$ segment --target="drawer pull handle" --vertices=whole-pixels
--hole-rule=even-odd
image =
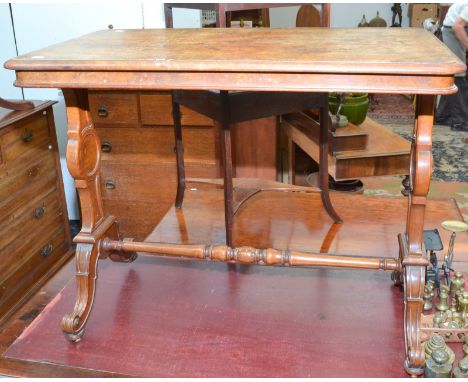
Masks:
[[[53,245],[52,243],[48,243],[41,249],[40,254],[42,257],[46,258],[50,255],[53,250]]]
[[[111,143],[108,141],[106,140],[102,142],[101,147],[102,152],[106,152],[107,153],[111,152],[112,148]]]
[[[106,180],[105,187],[108,189],[112,190],[116,188],[115,182],[114,181],[109,179],[110,180]]]
[[[33,138],[33,136],[32,132],[26,132],[26,133],[22,135],[22,138],[23,142],[28,143],[26,142],[31,142]]]
[[[42,218],[45,212],[45,207],[39,207],[35,209],[33,213],[33,216],[38,219]]]
[[[104,118],[108,116],[108,112],[106,107],[102,105],[98,108],[98,116]]]

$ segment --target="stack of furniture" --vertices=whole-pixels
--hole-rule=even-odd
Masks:
[[[52,106],[56,102],[46,101],[12,103],[0,99],[0,322],[4,320],[24,302],[57,270],[68,260],[73,253],[72,247],[57,144]]]

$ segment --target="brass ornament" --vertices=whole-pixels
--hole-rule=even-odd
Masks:
[[[454,275],[454,279],[452,281],[450,285],[450,292],[452,295],[456,294],[457,291],[463,291],[464,289],[464,281],[462,272],[457,271]]]
[[[464,340],[463,351],[465,355],[465,357],[468,357],[468,336],[466,335],[465,334]]]
[[[458,323],[460,327],[462,326],[463,322],[463,317],[461,312],[455,311],[457,312],[453,312],[452,317],[452,319],[453,321]]]
[[[435,334],[430,337],[428,341],[425,342],[424,347],[425,352],[426,356],[426,359],[430,358],[432,354],[435,350],[444,350],[448,354],[450,363],[454,364],[453,363],[455,359],[455,354],[452,349],[449,348],[446,344],[444,339],[441,335],[437,334]]]
[[[424,369],[424,376],[427,378],[448,378],[451,374],[453,361],[450,363],[450,358],[448,352],[444,349],[436,349],[432,352],[431,357],[426,359],[426,365]]]
[[[376,16],[376,17],[372,19],[369,23],[369,27],[387,27],[387,23],[384,19],[380,17],[378,10]]]
[[[424,304],[423,308],[425,311],[432,310],[433,306],[432,300],[433,296],[433,290],[428,286],[426,286],[424,290],[424,294],[423,298],[424,300]]]
[[[468,308],[468,292],[463,292],[459,298],[458,303],[459,307],[459,311],[462,313],[463,319],[465,319]]]
[[[436,309],[439,311],[446,312],[448,309],[449,311],[448,298],[448,294],[446,289],[442,289],[442,287],[441,285],[439,297],[439,301],[437,305],[436,304]]]
[[[450,329],[458,329],[460,328],[460,324],[457,322],[453,320],[447,324],[447,328]],[[447,339],[449,339],[451,337],[453,333],[452,332],[448,332],[445,334]]]
[[[454,369],[453,373],[453,377],[458,378],[468,378],[468,358],[466,357],[463,358],[463,359],[459,361],[457,367]]]
[[[358,25],[358,27],[369,27],[369,24],[366,19],[365,15],[364,14],[361,20]]]

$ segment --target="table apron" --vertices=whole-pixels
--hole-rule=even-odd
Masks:
[[[167,90],[176,89],[266,91],[317,92],[348,92],[414,94],[451,94],[457,91],[453,77],[447,76],[361,74],[307,73],[265,73],[243,72],[169,72],[97,71],[17,71],[15,85],[19,87],[42,88],[73,88],[136,90],[140,89],[155,90]]]

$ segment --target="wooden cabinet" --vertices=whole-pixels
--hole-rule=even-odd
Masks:
[[[52,107],[53,102],[35,102],[33,109],[21,111],[11,111],[0,107],[0,322],[13,311],[55,271],[66,261],[73,252],[71,241],[56,139]]]
[[[122,93],[110,91],[89,91],[90,111],[100,138],[102,155],[101,170],[102,191],[106,213],[117,216],[124,216],[119,223],[122,234],[142,241],[153,229],[174,203],[176,190],[176,159],[174,149],[174,136],[172,115],[171,96],[169,92],[158,92],[136,91]],[[271,180],[276,180],[276,139],[277,121],[276,116],[237,124],[233,128],[233,161],[238,176],[246,177],[253,176]],[[192,110],[183,107],[181,108],[186,169],[188,178],[220,178],[219,141],[219,126],[212,120]],[[193,187],[202,187],[202,185],[193,183]],[[146,220],[140,216],[149,216]],[[128,211],[124,215],[120,211]]]

